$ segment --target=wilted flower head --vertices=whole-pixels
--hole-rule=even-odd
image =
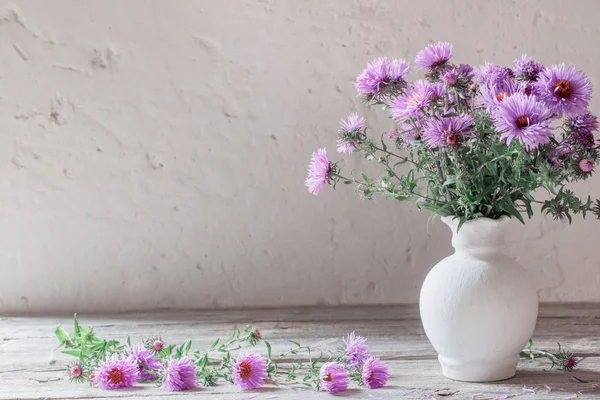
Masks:
[[[442,148],[458,144],[463,141],[465,137],[472,135],[473,131],[473,118],[469,115],[457,115],[459,116],[446,117],[446,118],[439,116],[431,119],[424,129],[422,138],[428,147],[437,148]]]
[[[573,150],[572,146],[566,143],[563,143],[555,148],[549,152],[548,156],[548,160],[552,166],[557,167],[563,167],[566,160],[572,156]]]
[[[308,191],[316,196],[323,186],[328,180],[331,169],[326,150],[327,149],[323,148],[312,153],[311,161],[307,169],[307,177],[305,181],[305,186],[310,190]]]
[[[198,386],[198,380],[196,376],[196,367],[186,356],[178,360],[173,358],[171,358],[167,363],[167,365],[164,371],[164,375],[161,388],[171,392],[175,392],[187,390],[195,388]]]
[[[580,170],[584,173],[588,173],[592,171],[594,167],[594,163],[592,160],[588,159],[582,159],[578,164]]]
[[[261,387],[265,382],[267,375],[267,362],[265,358],[257,353],[251,352],[249,353],[241,354],[234,362],[232,366],[232,371],[234,384],[243,390],[255,389]]]
[[[152,336],[152,337],[147,338],[144,343],[146,349],[152,353],[157,353],[163,350],[164,346],[164,342],[163,341],[160,337],[156,336]]]
[[[571,371],[576,368],[581,361],[583,361],[583,358],[576,358],[573,354],[569,352],[561,351],[559,357],[561,359],[562,363],[563,364],[559,367],[564,371]]]
[[[341,121],[338,131],[337,146],[337,151],[343,153],[352,153],[357,146],[356,145],[360,135],[363,134],[366,128],[364,117],[360,117],[357,113],[351,113],[346,119]]]
[[[343,340],[345,345],[345,349],[344,358],[348,366],[352,369],[356,368],[362,365],[369,357],[368,348],[366,344],[367,339],[363,337],[356,335],[355,332],[350,332]]]
[[[80,382],[84,380],[84,372],[82,367],[80,363],[78,362],[72,362],[68,367],[68,371],[70,380],[73,381]]]
[[[515,59],[513,63],[513,68],[516,76],[524,80],[532,82],[536,81],[544,67],[542,63],[535,62],[532,58],[524,54],[519,58]]]
[[[100,361],[99,366],[93,373],[92,382],[96,387],[107,390],[133,386],[138,376],[138,367],[128,358],[120,359],[115,355],[114,356],[104,361]]]
[[[384,386],[389,376],[388,370],[387,366],[382,363],[378,358],[370,357],[364,364],[362,369],[361,378],[366,387],[370,389],[379,388]]]
[[[435,86],[424,80],[416,80],[411,87],[406,90],[404,94],[394,99],[390,105],[391,116],[398,120],[403,120],[417,116],[422,109],[427,107],[432,101],[438,98],[439,90],[437,89],[439,85]]]
[[[530,97],[520,93],[515,93],[500,103],[494,115],[497,130],[501,133],[501,138],[506,140],[508,146],[512,140],[517,139],[526,149],[531,150],[536,148],[542,144],[548,143],[550,139],[551,133],[549,117],[549,112],[543,103],[537,101],[535,97]]]
[[[162,368],[162,364],[159,360],[140,344],[137,344],[130,347],[128,346],[125,348],[130,360],[138,367],[138,380],[143,381],[152,381],[158,378],[155,372],[157,372]]]
[[[573,116],[585,112],[592,95],[592,89],[590,81],[586,74],[571,65],[567,67],[564,64],[550,66],[542,72],[536,84],[539,89],[539,96],[546,104],[551,111],[560,117],[565,116]]]
[[[346,390],[349,384],[349,379],[347,371],[343,365],[332,362],[328,362],[323,365],[320,370],[320,387],[329,393],[338,393]]]
[[[437,42],[427,46],[422,50],[418,52],[414,60],[415,64],[424,69],[431,69],[444,66],[452,57],[453,45],[447,42]]]
[[[598,129],[598,118],[589,112],[584,113],[568,118],[568,125],[573,132],[575,141],[585,147],[593,147],[595,143],[595,140],[593,132]]]

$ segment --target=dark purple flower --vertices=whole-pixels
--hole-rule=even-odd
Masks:
[[[157,375],[153,373],[158,371],[162,368],[162,364],[159,360],[140,344],[137,344],[131,347],[127,346],[125,351],[129,354],[129,358],[138,368],[138,381],[152,381],[157,379]]]
[[[164,371],[164,375],[161,388],[171,392],[175,392],[187,390],[195,388],[198,386],[198,380],[196,376],[196,367],[186,356],[178,360],[173,358],[168,361],[167,365]]]
[[[310,193],[317,195],[318,193],[329,178],[329,174],[331,170],[329,161],[327,155],[326,149],[322,148],[312,153],[311,161],[307,169],[307,177],[305,181],[305,185],[309,190]]]
[[[355,332],[350,332],[347,336],[343,341],[345,345],[345,349],[344,358],[349,368],[354,369],[361,366],[369,357],[368,348],[366,344],[367,339],[361,336],[355,335]]]
[[[323,365],[320,370],[320,387],[329,393],[338,393],[346,390],[349,384],[349,376],[344,366],[333,362],[328,362]]]
[[[452,56],[453,45],[446,42],[437,42],[427,46],[422,50],[418,52],[414,60],[415,64],[424,69],[431,69],[443,66],[449,61]]]
[[[549,112],[545,105],[532,96],[527,96],[521,93],[516,93],[505,99],[499,104],[494,116],[497,130],[501,133],[501,137],[509,145],[513,139],[517,139],[528,151],[536,148],[542,144],[548,143],[552,133],[550,127]]]
[[[586,74],[571,65],[567,67],[563,64],[558,65],[553,65],[542,72],[536,84],[539,89],[539,97],[545,102],[549,109],[559,117],[566,116],[573,116],[585,112],[592,95],[592,86]]]
[[[366,128],[365,119],[356,113],[351,113],[346,119],[341,121],[338,131],[337,146],[337,151],[343,153],[352,153],[355,148],[356,150],[356,144],[352,138],[358,134],[363,133]]]
[[[443,148],[454,145],[463,141],[465,137],[472,135],[473,131],[473,120],[471,116],[467,115],[460,115],[446,118],[439,116],[430,120],[425,127],[423,133],[423,140],[428,147],[437,148]]]
[[[450,71],[445,72],[442,77],[443,83],[447,86],[452,87],[456,85],[458,81],[458,77],[456,73],[454,71],[450,70]]]
[[[575,141],[585,147],[593,147],[595,143],[595,138],[593,132],[598,129],[598,118],[589,112],[584,113],[569,118],[567,123],[573,133]]]
[[[473,67],[467,64],[460,64],[459,66],[454,68],[454,70],[459,79],[460,79],[466,82],[470,82],[473,78],[474,76],[474,72]]]
[[[527,81],[533,82],[537,80],[541,72],[544,68],[544,64],[535,62],[532,58],[524,54],[519,58],[515,59],[513,63],[513,69],[517,77]]]
[[[235,385],[244,390],[255,389],[261,387],[265,382],[267,375],[267,360],[262,356],[257,353],[251,352],[249,353],[241,354],[234,362],[232,366],[232,374]]]
[[[389,378],[388,367],[381,362],[380,359],[371,357],[364,364],[362,369],[361,378],[366,387],[370,389],[379,388],[383,387]]]
[[[536,96],[539,92],[539,88],[534,83],[530,82],[521,82],[517,84],[517,88],[516,91],[524,94],[528,96]]]
[[[109,390],[134,386],[138,376],[138,371],[137,367],[129,358],[121,359],[114,355],[114,356],[104,361],[100,361],[99,366],[93,373],[92,381],[95,386],[102,389]]]
[[[413,84],[404,94],[394,99],[390,105],[390,110],[392,117],[398,120],[403,120],[415,117],[420,113],[421,109],[425,108],[434,100],[436,100],[439,93],[438,86],[435,86],[424,80],[416,80]]]

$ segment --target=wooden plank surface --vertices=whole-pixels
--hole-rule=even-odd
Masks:
[[[228,337],[233,329],[253,323],[273,346],[273,353],[278,354],[290,348],[289,338],[319,349],[332,350],[341,345],[341,337],[352,330],[369,338],[370,353],[385,360],[390,370],[391,376],[387,386],[379,390],[352,389],[340,396],[363,399],[470,399],[477,393],[476,399],[483,400],[505,395],[522,399],[561,399],[575,393],[580,398],[600,398],[600,392],[579,394],[580,390],[591,389],[592,382],[597,382],[600,375],[600,307],[594,304],[542,304],[534,338],[537,346],[554,348],[557,341],[569,346],[572,351],[587,358],[579,369],[571,373],[549,371],[546,360],[531,362],[522,360],[516,377],[506,381],[489,384],[475,384],[451,381],[441,375],[435,352],[423,333],[416,306],[356,307],[333,308],[329,307],[282,309],[211,311],[162,311],[151,313],[133,313],[113,315],[79,315],[80,323],[94,327],[99,336],[122,340],[128,336],[136,341],[153,334],[160,334],[168,343],[180,343],[187,339],[193,339],[195,349],[206,349],[216,337]],[[270,384],[258,391],[241,392],[233,385],[223,384],[213,388],[201,388],[194,392],[170,393],[162,391],[152,384],[114,391],[105,391],[69,382],[64,369],[70,358],[58,353],[53,354],[57,363],[48,364],[57,341],[52,333],[56,323],[71,326],[70,316],[30,317],[6,316],[0,318],[0,399],[167,399],[171,398],[250,399],[262,400],[328,398],[327,394],[313,392],[304,388]],[[544,385],[565,389],[548,393]],[[585,384],[573,382],[572,375],[589,382]]]

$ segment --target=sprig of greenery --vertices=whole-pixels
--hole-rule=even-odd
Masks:
[[[576,358],[574,354],[567,350],[559,343],[557,343],[558,347],[557,351],[551,351],[540,349],[533,349],[534,340],[529,340],[528,345],[520,354],[520,358],[533,360],[543,358],[548,359],[551,363],[550,369],[555,368],[566,372],[571,371],[584,359],[581,358]]]

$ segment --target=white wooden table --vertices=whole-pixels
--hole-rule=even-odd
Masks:
[[[579,368],[570,373],[550,370],[547,360],[521,362],[516,377],[506,381],[489,384],[476,384],[451,381],[441,375],[435,352],[424,335],[416,306],[356,307],[334,308],[324,307],[310,308],[214,311],[166,311],[112,315],[79,315],[81,325],[92,325],[101,337],[123,340],[128,334],[136,341],[155,333],[170,343],[181,343],[186,339],[193,339],[193,349],[206,349],[217,336],[227,338],[234,328],[242,328],[249,323],[259,328],[263,336],[272,343],[274,355],[291,347],[288,339],[323,349],[333,349],[340,345],[342,336],[353,330],[369,339],[371,353],[383,359],[389,367],[391,376],[385,388],[375,390],[352,389],[338,396],[365,399],[471,399],[474,394],[480,400],[506,395],[523,399],[562,399],[575,393],[580,398],[600,398],[600,393],[577,394],[581,390],[589,389],[591,384],[576,383],[571,376],[598,383],[600,375],[600,306],[595,304],[555,305],[542,305],[534,339],[536,346],[554,348],[557,342],[567,345],[575,353],[586,358]],[[254,392],[240,392],[234,385],[224,384],[191,392],[173,393],[164,392],[152,384],[113,391],[104,391],[81,384],[70,383],[64,367],[71,359],[56,352],[54,365],[48,362],[57,343],[52,331],[58,322],[69,328],[72,322],[70,317],[6,317],[0,318],[0,399],[168,399],[172,398],[193,399],[296,399],[327,398],[332,395],[314,392],[302,387],[268,385]],[[547,392],[543,385],[564,388],[564,392]]]

